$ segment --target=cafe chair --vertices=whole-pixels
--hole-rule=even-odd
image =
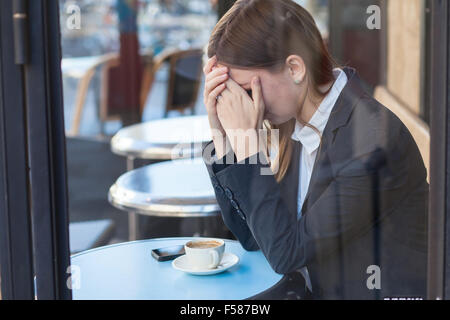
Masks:
[[[199,90],[202,74],[202,61],[203,53],[202,49],[191,49],[187,50],[167,49],[156,57],[153,72],[153,76],[165,63],[169,63],[169,73],[167,87],[167,93],[164,116],[167,117],[170,111],[176,111],[184,113],[186,110],[190,110],[190,114],[195,114],[195,106]]]
[[[116,70],[120,63],[119,53],[111,53],[105,55],[94,65],[87,70],[81,79],[78,86],[75,102],[74,114],[71,127],[67,134],[69,136],[74,136],[78,135],[82,116],[88,91],[91,85],[95,85],[95,76],[99,75],[99,83],[95,90],[96,97],[97,101],[99,118],[101,126],[101,133],[104,134],[104,125],[106,121],[122,120],[118,114],[112,115],[110,111],[111,105],[111,101],[114,97],[115,93],[112,87],[114,83],[111,79],[111,74]],[[154,64],[153,53],[151,50],[141,51],[141,66],[142,70],[139,103],[138,123],[140,121],[147,97],[151,89],[154,78]]]
[[[67,133],[68,136],[74,136],[78,135],[81,120],[88,91],[93,79],[96,74],[97,69],[111,59],[117,55],[113,53],[102,56],[96,63],[87,70],[81,78],[78,84],[77,91],[75,99],[75,104],[73,117],[72,122],[70,129]]]

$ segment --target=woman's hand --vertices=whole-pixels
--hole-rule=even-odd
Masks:
[[[227,153],[229,145],[227,142],[226,133],[218,118],[216,106],[217,102],[216,97],[223,92],[226,87],[225,82],[228,78],[228,68],[224,67],[220,68],[216,67],[217,60],[216,56],[214,56],[208,60],[203,70],[205,75],[204,102],[207,112],[212,136],[217,158],[220,159]]]
[[[217,104],[217,114],[222,126],[226,133],[229,141],[238,161],[240,161],[260,151],[260,147],[258,143],[258,133],[262,126],[265,109],[259,77],[254,77],[251,82],[252,98],[250,98],[246,91],[231,78],[226,81],[226,89],[222,91]]]

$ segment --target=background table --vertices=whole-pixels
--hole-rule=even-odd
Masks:
[[[164,160],[190,158],[201,156],[202,146],[203,142],[211,140],[210,128],[207,116],[185,116],[175,118],[163,119],[151,121],[134,125],[121,129],[111,140],[111,149],[113,153],[127,157],[127,171],[134,170],[134,159],[159,160]],[[123,205],[122,209],[128,210],[129,236],[129,240],[136,240],[138,237],[138,229],[139,223],[137,213],[127,209]],[[145,212],[140,211],[141,214]]]
[[[226,240],[226,252],[231,252],[239,256],[240,261],[237,265],[222,273],[208,276],[194,276],[172,268],[172,261],[158,262],[151,255],[151,249],[185,243],[194,238],[162,238],[124,243],[94,249],[72,256],[72,266],[79,267],[80,277],[80,289],[73,289],[73,298],[77,300],[84,299],[115,299],[198,300],[202,299],[211,300],[217,300],[246,299],[277,286],[281,281],[283,277],[273,271],[261,251],[248,252],[243,249],[239,242],[232,240]]]
[[[210,129],[207,116],[188,116],[151,121],[134,125],[122,129],[111,139],[111,149],[114,153],[125,156],[129,159],[169,160],[176,158],[188,158],[201,156],[201,149],[202,143],[211,140]]]
[[[108,198],[111,204],[120,209],[150,216],[171,217],[201,217],[221,214],[217,203],[212,185],[205,165],[202,158],[186,159],[162,162],[135,169],[122,175],[110,189]]]

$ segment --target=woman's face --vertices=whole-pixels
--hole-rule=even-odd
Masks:
[[[298,112],[299,104],[301,100],[301,89],[299,85],[294,84],[293,80],[288,67],[277,73],[272,73],[264,69],[242,69],[229,67],[229,76],[250,94],[251,86],[251,81],[254,76],[259,76],[261,82],[263,99],[265,103],[266,111],[264,118],[277,125],[284,123],[295,117]],[[218,68],[226,65],[218,63]]]

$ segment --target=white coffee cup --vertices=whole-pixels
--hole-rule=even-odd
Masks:
[[[225,248],[225,243],[222,239],[206,238],[202,238],[198,239],[192,240],[185,244],[185,252],[189,263],[192,269],[213,269],[217,267],[220,263],[222,259]]]

